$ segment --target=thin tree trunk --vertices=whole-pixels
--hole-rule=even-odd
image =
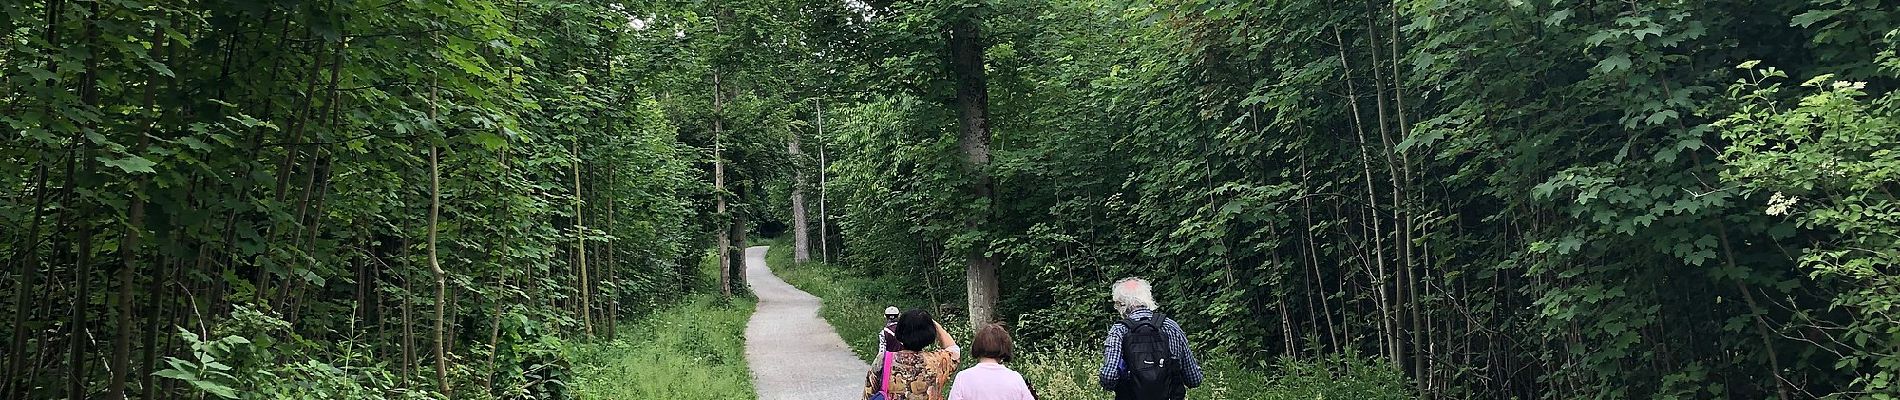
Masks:
[[[1371,237],[1374,246],[1371,252],[1373,256],[1372,265],[1374,284],[1376,291],[1375,301],[1381,316],[1381,337],[1385,344],[1384,351],[1389,359],[1397,363],[1399,356],[1396,343],[1396,327],[1392,321],[1393,315],[1388,303],[1385,287],[1386,280],[1383,255],[1384,241],[1382,229],[1377,220],[1378,203],[1370,166],[1370,156],[1365,147],[1369,144],[1365,136],[1355,88],[1352,83],[1350,63],[1345,50],[1347,45],[1338,29],[1334,29],[1334,34],[1338,48],[1338,54],[1342,63],[1342,71],[1346,74],[1347,98],[1359,142],[1360,160],[1366,188],[1368,225],[1372,231]]]
[[[71,379],[68,393],[71,398],[90,398],[89,394],[85,392],[85,383],[89,381],[85,368],[89,363],[85,356],[88,340],[88,311],[91,295],[91,276],[92,228],[84,213],[79,214],[74,236],[77,248],[74,256],[76,289],[71,303],[72,307],[68,340],[70,354],[69,375]]]
[[[574,140],[574,160],[572,166],[572,172],[574,195],[574,220],[576,233],[575,246],[579,282],[578,286],[580,310],[578,314],[583,323],[584,333],[591,338],[594,334],[591,313],[591,303],[590,282],[586,254],[586,242],[587,232],[584,224],[583,195],[580,175],[581,171],[580,167],[582,156],[580,152],[580,135],[576,132]]]
[[[733,293],[729,268],[730,262],[729,250],[731,246],[730,221],[727,215],[727,206],[722,143],[724,114],[723,91],[720,71],[715,68],[713,72],[714,118],[714,172],[716,204],[714,217],[722,223],[717,230],[717,246],[720,292],[724,298],[730,299]],[[716,31],[719,26],[715,24]]]
[[[1384,87],[1388,85],[1396,89],[1400,84],[1394,75],[1389,81],[1383,72],[1377,14],[1376,10],[1369,10],[1367,22],[1368,48],[1371,59],[1370,69],[1373,76],[1373,91],[1376,102],[1377,124],[1382,146],[1380,153],[1385,157],[1391,201],[1395,257],[1399,264],[1393,268],[1394,281],[1392,304],[1394,311],[1395,334],[1399,335],[1395,342],[1395,354],[1404,357],[1409,344],[1411,361],[1395,360],[1401,366],[1412,371],[1415,387],[1424,390],[1426,385],[1423,368],[1424,355],[1418,351],[1420,336],[1416,306],[1416,281],[1408,221],[1410,217],[1406,215],[1405,198],[1396,145],[1388,121],[1388,102]],[[1396,54],[1392,54],[1391,64],[1397,65]]]
[[[430,156],[431,190],[428,236],[428,255],[431,268],[436,284],[436,294],[435,309],[437,317],[435,323],[434,353],[436,360],[436,375],[440,392],[446,395],[451,393],[447,376],[448,359],[445,350],[446,328],[445,324],[447,317],[445,310],[447,284],[445,271],[441,266],[438,255],[438,230],[441,199],[439,159],[440,146],[431,146]],[[432,104],[431,116],[433,120],[434,108]]]
[[[827,224],[828,219],[827,202],[827,170],[828,162],[826,152],[827,147],[824,134],[824,128],[822,108],[822,101],[818,100],[815,104],[819,150],[819,163],[818,167],[819,175],[819,212],[818,221],[821,261],[830,263]]]
[[[1319,288],[1318,299],[1321,305],[1321,310],[1327,325],[1328,336],[1333,346],[1337,349],[1345,345],[1340,336],[1338,325],[1334,320],[1334,314],[1330,306],[1329,294],[1320,265],[1319,254],[1313,231],[1312,206],[1310,197],[1302,197],[1302,214],[1306,223],[1305,234],[1308,258],[1313,274],[1313,281]],[[1303,187],[1310,181],[1310,171],[1307,159],[1301,158],[1301,181]]]
[[[481,386],[485,393],[494,394],[493,379],[498,373],[497,357],[500,347],[500,328],[506,305],[506,296],[499,295],[494,298],[494,311],[489,331],[489,351],[486,362],[488,371]],[[506,251],[497,251],[496,261],[495,293],[506,294],[508,286],[507,268],[503,267],[507,261]],[[510,178],[513,171],[508,157],[510,148],[503,147],[499,154],[501,169],[493,190],[499,194],[502,190],[501,181]],[[512,209],[512,203],[504,202],[497,210],[496,221],[505,221]],[[507,243],[509,239],[504,229],[498,243]]]
[[[121,257],[121,268],[118,272],[119,289],[117,294],[118,310],[116,336],[109,364],[110,373],[106,397],[110,399],[126,399],[127,371],[130,365],[133,324],[135,273],[137,253],[139,246],[144,216],[144,203],[135,196],[130,205],[128,224],[123,231],[119,249]]]
[[[14,310],[11,341],[7,355],[5,391],[0,391],[0,397],[13,398],[23,398],[25,390],[31,383],[18,380],[24,375],[26,365],[27,323],[29,319],[29,310],[37,309],[40,296],[28,296],[36,291],[37,277],[40,268],[38,254],[40,229],[47,200],[47,173],[46,163],[36,163],[34,185],[35,200],[31,211],[33,218],[21,243],[16,249],[16,258],[21,266],[21,278],[13,296]]]
[[[603,196],[605,218],[604,229],[608,238],[603,244],[605,248],[604,256],[606,276],[605,281],[613,291],[608,298],[608,302],[603,316],[607,325],[606,339],[612,341],[616,339],[619,300],[621,295],[619,283],[616,279],[618,266],[614,246],[616,240],[613,235],[615,224],[614,216],[615,200],[611,192]],[[617,172],[610,168],[607,176],[609,189],[613,188],[618,182]]]
[[[130,366],[134,311],[132,298],[134,293],[137,252],[140,246],[145,204],[138,196],[146,180],[142,177],[135,180],[131,187],[132,196],[128,212],[128,222],[123,232],[119,248],[122,266],[119,272],[118,315],[117,335],[110,363],[111,372],[107,393],[108,399],[125,399],[128,371]],[[154,114],[147,128],[155,131],[158,112],[155,108],[156,91],[161,75],[155,72],[148,75],[143,98],[143,111]],[[151,52],[156,53],[165,50],[160,30],[155,27],[149,40],[159,45]],[[153,134],[141,135],[134,149],[142,152],[148,145]]]
[[[85,208],[75,212],[78,227],[76,237],[77,247],[75,275],[78,288],[72,304],[73,309],[70,340],[72,379],[69,395],[75,398],[90,398],[85,383],[91,379],[85,371],[88,363],[85,356],[90,339],[88,309],[91,305],[91,291],[93,228],[87,211],[93,206],[81,204]],[[97,109],[100,105],[98,81],[99,61],[102,46],[97,30],[102,6],[97,2],[93,2],[81,39],[93,56],[87,58],[81,79],[79,92],[83,103],[89,108]],[[78,141],[75,145],[77,156],[73,159],[92,159],[90,146]],[[79,169],[75,178],[91,175],[91,168]],[[76,179],[67,181],[69,185],[76,187],[80,181]],[[94,124],[86,124],[93,128],[99,128]]]
[[[411,313],[411,305],[414,294],[408,271],[410,265],[408,232],[405,225],[401,242],[402,249],[401,253],[403,269],[397,271],[398,276],[402,278],[403,292],[402,301],[400,305],[402,345],[402,387],[407,388],[408,382],[413,375],[413,368],[416,363],[414,353],[415,346],[414,342],[413,321]]]
[[[160,322],[167,310],[171,309],[169,302],[170,298],[165,294],[169,291],[163,284],[173,279],[176,275],[172,273],[182,268],[182,264],[175,259],[168,263],[158,263],[154,265],[171,264],[171,269],[159,272],[147,281],[147,292],[151,299],[148,303],[143,341],[142,373],[140,377],[141,399],[153,399],[157,397],[156,391],[155,378],[157,356],[161,351],[158,340],[163,334],[160,328]]]

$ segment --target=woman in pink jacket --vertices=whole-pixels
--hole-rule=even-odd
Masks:
[[[958,373],[951,388],[949,400],[1033,400],[1034,396],[1027,382],[1022,375],[1002,365],[1011,359],[1013,352],[1013,341],[1001,324],[991,324],[979,330],[974,339],[972,354],[979,359],[979,363]]]

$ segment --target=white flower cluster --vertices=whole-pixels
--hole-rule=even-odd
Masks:
[[[1866,86],[1866,82],[1836,81],[1832,83],[1833,88],[1837,90],[1851,88],[1855,90],[1863,90]]]
[[[1784,196],[1781,192],[1776,192],[1771,195],[1766,212],[1769,215],[1780,216],[1789,214],[1790,210],[1800,199],[1794,196]]]

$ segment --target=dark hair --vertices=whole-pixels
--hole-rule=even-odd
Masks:
[[[904,313],[898,318],[895,333],[898,340],[905,350],[920,351],[937,339],[936,325],[929,313],[920,309],[914,309]]]
[[[972,354],[978,358],[992,358],[1002,362],[1009,362],[1013,356],[1013,341],[1011,337],[1002,325],[993,323],[986,326],[976,332],[974,340]]]

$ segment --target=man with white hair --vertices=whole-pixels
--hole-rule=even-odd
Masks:
[[[1098,376],[1101,387],[1115,393],[1115,400],[1184,400],[1186,389],[1200,386],[1203,376],[1201,369],[1188,344],[1185,333],[1175,321],[1159,313],[1160,308],[1154,299],[1150,282],[1139,278],[1125,278],[1111,285],[1111,296],[1117,311],[1124,319],[1110,327],[1104,346],[1104,365],[1100,368]]]

